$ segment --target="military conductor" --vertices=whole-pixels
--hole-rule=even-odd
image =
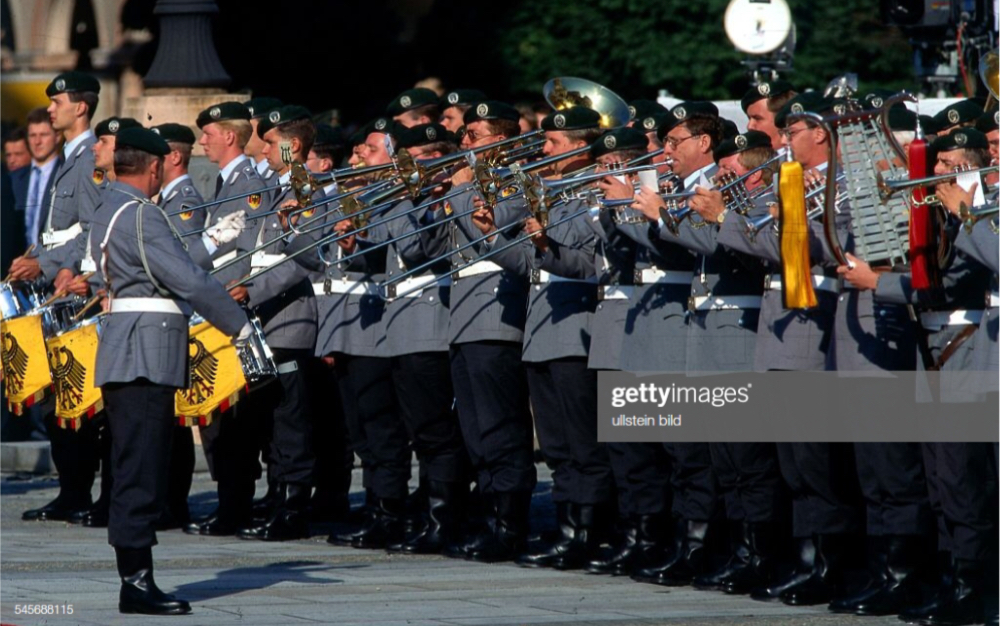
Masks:
[[[163,615],[190,613],[190,604],[159,591],[153,579],[152,546],[157,543],[154,528],[166,498],[168,465],[173,431],[175,390],[188,384],[188,318],[194,310],[226,334],[236,337],[237,344],[246,340],[251,331],[245,313],[228,295],[222,285],[192,262],[163,211],[147,198],[161,187],[163,157],[170,151],[165,141],[149,129],[131,128],[118,134],[114,158],[118,192],[114,204],[105,204],[91,231],[90,248],[95,253],[109,296],[109,313],[104,320],[96,361],[96,385],[101,386],[112,435],[112,463],[114,483],[110,504],[109,542],[114,548],[122,583],[119,606],[120,612]]]

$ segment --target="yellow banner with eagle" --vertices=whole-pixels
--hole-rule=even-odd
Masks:
[[[99,339],[97,318],[92,318],[47,340],[48,363],[51,372],[55,390],[55,413],[59,427],[78,430],[84,417],[90,418],[103,409],[103,400],[100,388],[95,386],[96,359]]]
[[[51,389],[52,381],[46,356],[45,342],[42,330],[42,318],[38,315],[26,315],[0,322],[0,352],[4,385],[10,410],[16,415],[22,414],[24,409],[41,401]]]
[[[176,392],[175,412],[181,425],[188,426],[210,424],[215,415],[226,411],[237,402],[246,389],[246,382],[237,352],[229,337],[207,322],[202,322],[191,327],[189,333],[189,387]]]

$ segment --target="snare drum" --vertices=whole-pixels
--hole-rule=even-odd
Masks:
[[[240,362],[247,382],[251,384],[267,381],[277,376],[277,369],[273,359],[272,351],[267,344],[261,322],[255,314],[249,319],[254,331],[247,344],[239,352]]]
[[[12,319],[26,314],[39,305],[39,298],[32,284],[20,281],[15,282],[0,282],[0,319]]]
[[[46,339],[47,355],[55,393],[55,413],[59,427],[78,430],[84,417],[91,418],[104,408],[101,391],[95,384],[96,359],[100,332],[99,318],[91,318],[82,322],[78,322]]]
[[[44,336],[48,339],[75,328],[79,322],[73,318],[80,310],[82,306],[81,299],[76,296],[71,299],[55,302],[32,312],[42,317],[42,327]]]
[[[45,341],[42,328],[42,318],[37,315],[23,315],[12,319],[4,319],[0,324],[0,359],[2,363],[4,384],[9,407],[14,414],[20,415],[25,407],[29,407],[41,401],[51,389],[52,381],[45,349]]]

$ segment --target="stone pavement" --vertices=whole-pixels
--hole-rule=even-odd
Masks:
[[[400,556],[328,546],[324,533],[305,540],[280,544],[188,536],[178,531],[163,532],[154,553],[157,583],[193,603],[191,616],[155,618],[120,615],[117,611],[118,579],[105,531],[58,523],[21,522],[21,511],[46,503],[57,494],[54,479],[5,474],[0,481],[0,561],[0,620],[3,624],[96,625],[127,625],[167,624],[179,626],[330,624],[376,626],[404,626],[558,624],[615,626],[659,624],[681,625],[818,626],[834,625],[879,626],[902,624],[895,618],[858,618],[829,615],[823,607],[795,608],[686,588],[666,589],[622,579],[576,573],[525,569],[508,564],[484,565],[436,557]],[[208,511],[214,504],[214,486],[205,474],[196,474],[192,495],[195,513]],[[26,616],[14,613],[17,606],[36,605],[72,605],[73,615]],[[542,481],[535,499],[539,509],[549,508],[547,473],[541,465]],[[360,503],[363,494],[355,493],[351,498]]]

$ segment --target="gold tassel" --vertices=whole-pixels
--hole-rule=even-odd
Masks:
[[[783,300],[786,309],[799,309],[816,307],[818,303],[813,287],[810,268],[811,264],[809,254],[809,231],[806,214],[804,181],[802,164],[791,161],[781,164],[779,184],[781,205],[780,212],[780,244],[781,248]]]

